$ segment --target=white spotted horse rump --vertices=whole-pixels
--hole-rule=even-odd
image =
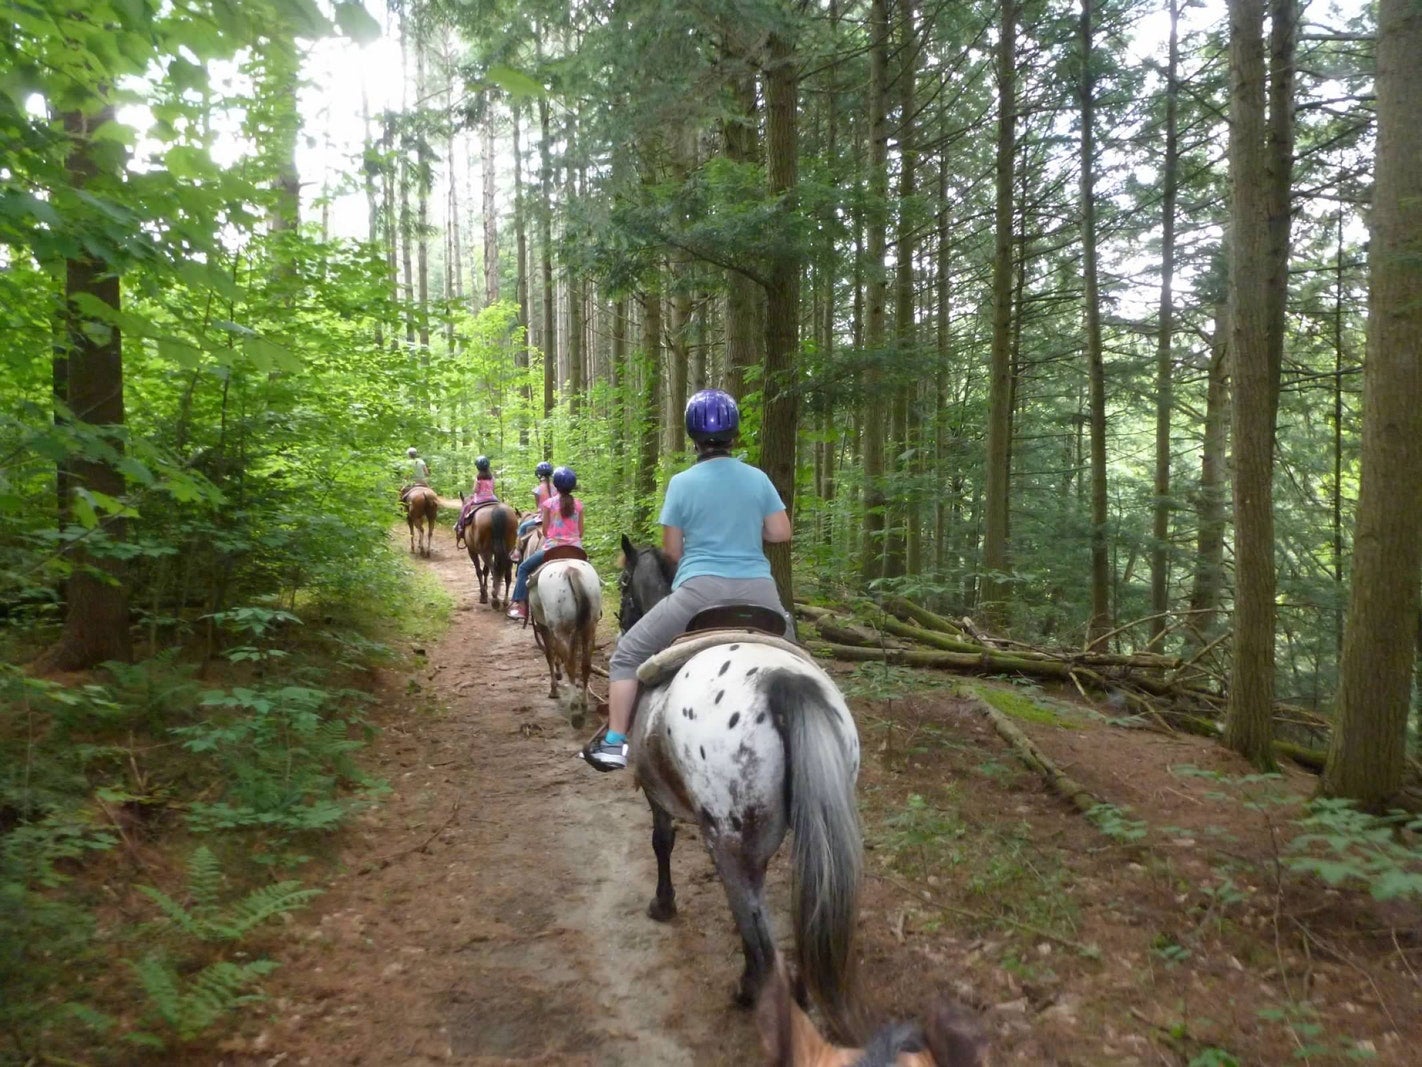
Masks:
[[[767,865],[789,834],[792,910],[799,969],[812,996],[836,1025],[847,1025],[854,963],[853,945],[862,862],[862,839],[854,793],[860,755],[857,733],[845,701],[827,674],[796,647],[731,635],[723,642],[699,649],[677,667],[672,659],[659,661],[660,678],[639,699],[629,745],[629,760],[653,810],[653,846],[658,862],[657,888],[647,914],[662,922],[677,914],[670,865],[677,817],[698,826],[717,871],[741,935],[745,967],[735,996],[740,1004],[751,1006],[774,965],[776,947],[764,890]]]
[[[601,585],[595,570],[589,562],[573,559],[559,559],[545,563],[535,571],[529,587],[530,610],[535,620],[551,630],[570,632],[576,628],[595,624],[602,612]]]
[[[652,777],[643,787],[657,791],[671,814],[719,833],[739,834],[746,821],[769,820],[761,829],[779,828],[767,836],[778,844],[785,830],[786,715],[805,713],[796,699],[785,699],[795,687],[812,687],[826,704],[832,730],[848,761],[850,776],[857,776],[859,753],[857,733],[849,711],[829,676],[786,642],[760,643],[752,641],[727,641],[696,652],[667,679],[644,695],[633,732],[632,750],[647,749],[635,762],[639,777]],[[695,808],[686,801],[688,796],[695,798]]]
[[[530,615],[543,644],[549,672],[550,698],[558,698],[558,678],[560,671],[575,689],[569,712],[570,723],[575,727],[581,726],[590,702],[588,688],[592,651],[596,638],[596,627],[602,611],[601,584],[591,563],[576,559],[556,559],[543,564],[535,573],[529,587]]]

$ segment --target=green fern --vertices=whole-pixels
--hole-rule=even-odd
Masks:
[[[155,903],[175,929],[203,943],[236,943],[254,928],[272,918],[298,909],[320,894],[320,890],[303,888],[299,881],[289,880],[261,887],[234,901],[221,902],[224,879],[217,859],[206,846],[200,846],[189,859],[187,895],[193,904],[188,908],[154,886],[138,886],[138,890]]]
[[[251,987],[277,967],[273,961],[262,959],[239,964],[228,961],[214,962],[190,978],[184,978],[167,962],[155,954],[149,954],[140,962],[130,964],[147,996],[153,1012],[181,1041],[189,1041],[201,1034],[221,1018],[242,1005],[260,1000],[264,995]],[[154,1035],[141,1032],[129,1035],[130,1042],[151,1046],[155,1043]]]

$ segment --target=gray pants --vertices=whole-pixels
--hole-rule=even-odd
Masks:
[[[780,602],[777,587],[772,579],[735,579],[710,576],[692,577],[648,611],[618,642],[609,663],[610,681],[635,680],[638,667],[653,655],[665,649],[681,634],[692,617],[705,608],[738,604],[752,604],[773,608],[786,618],[786,636],[792,635],[791,621]]]

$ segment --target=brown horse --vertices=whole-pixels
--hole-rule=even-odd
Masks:
[[[419,530],[419,551],[422,556],[427,558],[431,555],[433,535],[436,525],[439,506],[438,494],[427,486],[416,485],[409,490],[405,497],[404,502],[411,541],[411,553],[416,552],[416,531]]]
[[[934,1005],[924,1025],[891,1024],[876,1031],[861,1049],[836,1047],[823,1039],[795,999],[782,962],[777,958],[777,967],[760,995],[757,1020],[768,1067],[984,1067],[988,1062],[988,1048],[980,1021],[972,1011],[952,1000],[942,999]]]
[[[495,610],[501,610],[500,584],[502,580],[505,599],[513,583],[512,552],[516,543],[518,519],[517,511],[509,505],[493,502],[478,508],[465,531],[466,546],[480,583],[480,604],[490,602],[489,578],[492,574],[492,605]]]

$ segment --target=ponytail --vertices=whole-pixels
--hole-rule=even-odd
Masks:
[[[566,519],[572,517],[575,511],[576,499],[571,493],[564,493],[559,496],[561,516]]]

